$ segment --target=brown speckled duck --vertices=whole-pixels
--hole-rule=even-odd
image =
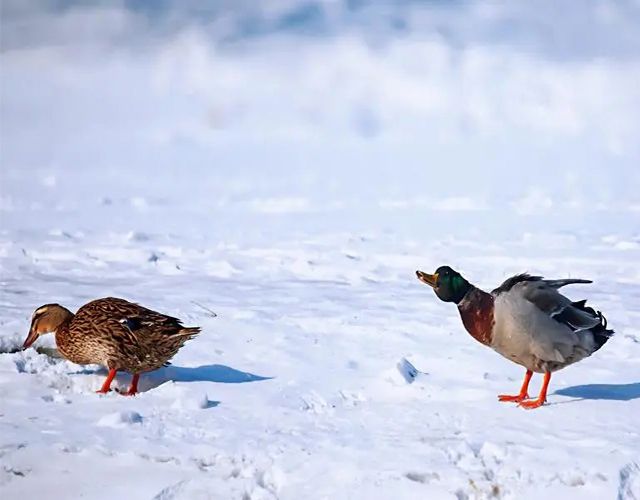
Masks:
[[[54,332],[58,349],[65,358],[77,364],[98,364],[106,366],[109,370],[108,376],[98,393],[107,393],[118,370],[133,374],[131,385],[125,395],[136,395],[140,373],[154,370],[166,365],[188,339],[192,338],[200,332],[199,327],[183,327],[179,319],[162,314],[122,299],[109,297],[92,301],[81,307],[75,315],[59,304],[49,304],[41,306],[34,312],[29,333],[22,348],[27,349],[43,334]]]
[[[489,294],[472,285],[457,272],[447,266],[442,266],[432,275],[417,270],[418,279],[433,288],[437,296],[443,301],[456,303],[465,328],[476,340],[492,348],[506,358],[525,367],[527,371],[519,395],[500,395],[498,400],[515,402],[527,409],[536,408],[544,404],[551,373],[586,358],[602,347],[613,334],[613,330],[607,329],[607,323],[602,313],[587,306],[585,300],[573,302],[558,291],[561,287],[571,284],[592,282],[584,279],[568,279],[546,280],[541,277],[522,274],[511,277]],[[543,385],[537,399],[529,399],[528,386],[533,372],[544,373]]]

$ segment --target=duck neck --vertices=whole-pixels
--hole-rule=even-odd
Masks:
[[[68,313],[63,320],[55,330],[55,336],[56,344],[59,350],[64,354],[64,350],[65,342],[67,338],[70,327],[71,322],[75,315],[69,311],[65,311]]]
[[[473,338],[485,345],[491,345],[494,322],[494,300],[492,295],[474,286],[473,285],[458,304],[458,309],[465,328]]]

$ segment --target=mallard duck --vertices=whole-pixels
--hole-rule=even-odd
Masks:
[[[607,329],[607,322],[602,313],[587,306],[585,300],[573,302],[558,291],[564,285],[592,283],[589,279],[565,279],[549,280],[527,274],[514,275],[489,294],[470,283],[456,271],[447,266],[442,266],[432,275],[417,270],[418,279],[433,288],[436,295],[443,301],[457,304],[464,327],[479,342],[492,348],[504,357],[526,368],[525,378],[519,393],[515,395],[500,395],[498,400],[518,403],[522,407],[530,409],[539,407],[545,403],[551,373],[584,359],[602,347],[613,334],[613,330]],[[545,374],[538,399],[529,399],[528,386],[534,372]]]
[[[99,364],[107,367],[109,371],[106,379],[98,393],[108,393],[117,371],[126,371],[133,375],[131,385],[125,395],[136,395],[140,373],[154,370],[166,365],[187,340],[192,338],[200,332],[199,327],[183,327],[179,319],[162,314],[122,299],[109,297],[91,301],[80,308],[75,315],[59,304],[45,304],[34,311],[28,336],[23,345],[23,349],[27,349],[43,334],[54,332],[58,349],[65,358],[77,364]]]

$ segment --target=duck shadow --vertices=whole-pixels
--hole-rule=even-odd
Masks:
[[[170,365],[145,374],[140,378],[140,390],[141,392],[150,390],[163,384],[170,381],[177,382],[209,382],[231,384],[236,384],[256,382],[267,380],[273,378],[239,370],[225,365],[214,364],[212,365],[203,365],[196,367],[185,367]]]
[[[239,370],[223,365],[215,364],[213,365],[203,365],[196,367],[185,367],[170,365],[151,372],[141,374],[139,385],[139,392],[145,392],[155,388],[169,381],[178,382],[210,382],[230,384],[236,384],[262,381],[271,379],[274,377],[258,375],[252,373]],[[118,383],[126,385],[130,380],[130,375],[123,372],[118,372],[117,379]],[[96,371],[83,369],[76,373],[81,373],[106,374],[108,370],[101,368]]]
[[[164,379],[164,381],[187,382],[203,382],[234,383],[232,384],[254,382],[272,379],[273,377],[257,375],[252,373],[239,370],[223,365],[215,364],[213,365],[203,365],[196,367],[183,367],[171,365],[162,368],[148,374],[149,378]]]
[[[640,398],[640,382],[625,384],[590,384],[573,386],[557,390],[553,394],[571,397],[579,399],[600,400],[628,401]]]

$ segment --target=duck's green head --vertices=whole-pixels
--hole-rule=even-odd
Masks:
[[[448,266],[440,266],[434,274],[428,274],[418,270],[416,273],[419,280],[433,288],[435,293],[442,301],[451,302],[458,304],[472,287],[472,285],[462,277],[459,273]]]

